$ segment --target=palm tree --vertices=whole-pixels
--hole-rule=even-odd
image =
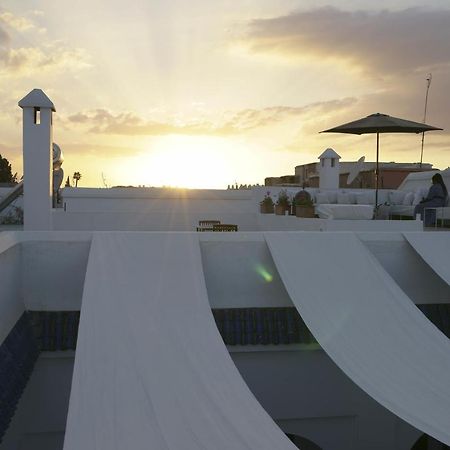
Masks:
[[[78,185],[78,182],[81,178],[82,177],[80,172],[75,172],[73,175],[73,180],[75,180],[75,187],[79,186]]]

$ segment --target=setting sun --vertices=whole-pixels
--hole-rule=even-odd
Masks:
[[[130,183],[148,186],[162,186],[196,188],[223,188],[234,181],[233,174],[227,155],[233,150],[228,142],[221,138],[180,136],[160,137],[156,142],[152,142],[151,149],[132,159],[126,159],[126,170]]]

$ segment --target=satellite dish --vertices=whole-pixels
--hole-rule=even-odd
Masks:
[[[63,181],[64,177],[64,172],[62,168],[61,167],[53,171],[53,191],[58,191]]]
[[[60,168],[64,160],[63,154],[61,148],[55,143],[54,142],[52,147],[53,149],[53,169],[57,169]]]
[[[53,172],[52,170],[53,176],[53,192],[56,193],[59,189],[62,183],[64,176],[64,172],[61,166],[62,166],[64,159],[62,151],[60,147],[55,143],[53,143],[52,148]]]
[[[352,168],[349,173],[347,180],[347,185],[350,185],[357,177],[362,170],[364,166],[365,158],[365,156],[362,156]]]

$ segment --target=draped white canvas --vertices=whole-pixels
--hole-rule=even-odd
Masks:
[[[450,266],[449,262],[450,250],[450,238],[447,232],[426,232],[428,233],[419,232],[402,233],[413,248],[432,269],[448,284],[450,284]]]
[[[353,233],[265,233],[266,240],[280,275],[293,302],[307,325],[322,347],[340,368],[363,390],[388,409],[415,427],[443,442],[450,445],[450,341],[420,311],[385,271],[374,257]]]
[[[234,365],[215,325],[207,296],[197,235],[188,233],[98,233],[93,236],[84,288],[80,324],[64,448],[68,450],[100,450],[125,449],[132,450],[251,449],[266,450],[295,448],[255,399]]]

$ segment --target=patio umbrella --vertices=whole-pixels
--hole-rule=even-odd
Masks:
[[[376,182],[375,208],[378,204],[379,172],[379,133],[422,133],[435,130],[442,130],[442,129],[425,124],[402,119],[379,113],[375,113],[361,119],[351,122],[323,131],[324,133],[333,132],[338,133],[359,134],[357,135],[372,133],[377,135],[376,164],[375,178]]]

